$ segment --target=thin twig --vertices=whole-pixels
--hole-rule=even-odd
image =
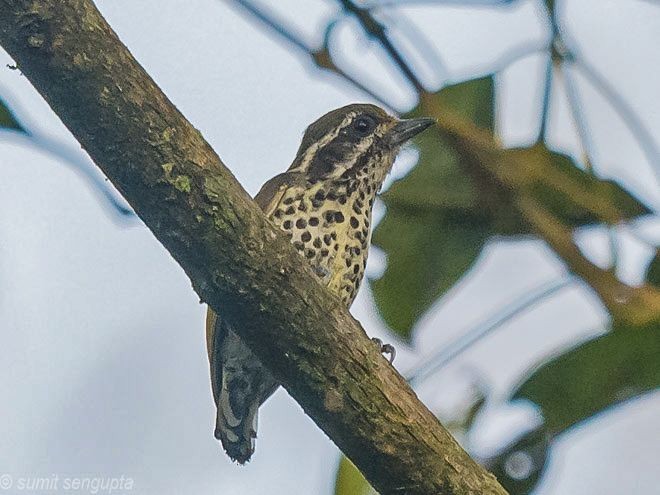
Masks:
[[[447,6],[449,5],[461,7],[475,7],[484,6],[488,7],[493,6],[509,5],[515,2],[517,0],[381,0],[377,0],[369,4],[369,8],[390,7],[401,7],[411,5],[440,5]]]
[[[427,65],[444,74],[446,79],[449,73],[446,62],[441,57],[433,44],[429,40],[417,27],[414,23],[409,20],[407,16],[402,13],[404,12],[397,11],[396,16],[392,21],[400,30],[405,31],[406,36],[409,38],[412,44],[424,59]]]
[[[494,315],[487,318],[471,329],[463,333],[459,338],[444,346],[435,354],[407,374],[407,380],[412,384],[418,384],[435,374],[475,343],[501,327],[516,316],[573,283],[574,279],[572,277],[546,283],[526,293],[524,297],[518,299],[508,304]]]
[[[74,148],[34,130],[25,130],[21,132],[9,131],[0,132],[0,139],[5,135],[11,136],[15,139],[23,139],[28,144],[69,166],[92,186],[93,191],[100,193],[112,215],[113,220],[124,222],[137,217],[132,209],[126,205],[123,201],[98,172],[92,163],[85,159],[79,148]],[[29,129],[29,126],[22,122],[21,124],[24,129]]]
[[[293,30],[286,26],[282,20],[276,18],[276,16],[262,7],[258,7],[248,0],[233,0],[232,3],[240,7],[258,21],[266,26],[279,36],[299,50],[301,52],[310,57],[315,65],[320,68],[325,69],[336,74],[365,94],[380,104],[392,109],[391,103],[363,84],[336,65],[330,53],[328,43],[330,37],[326,31],[325,44],[317,50],[308,44],[299,36],[294,34]]]
[[[241,8],[270,29],[301,52],[312,58],[316,66],[334,73],[385,107],[393,109],[393,104],[364,85],[335,64],[330,53],[327,38],[323,47],[315,50],[306,43],[298,36],[294,34],[291,29],[287,28],[281,20],[276,19],[274,15],[246,0],[236,0],[232,2]],[[547,49],[547,44],[532,45],[525,43],[510,50],[495,62],[493,72],[498,72],[518,60]]]
[[[655,141],[653,136],[632,107],[618,90],[589,63],[576,48],[577,44],[560,24],[555,11],[554,15],[549,15],[550,22],[553,33],[553,55],[555,59],[575,66],[588,79],[591,84],[608,102],[632,133],[638,143],[658,181],[660,181],[660,147]]]
[[[566,90],[568,102],[572,118],[574,122],[582,150],[583,159],[586,171],[594,176],[592,146],[586,118],[576,83],[566,63],[559,59],[557,65],[558,72],[563,78]],[[612,271],[615,272],[618,265],[619,255],[619,244],[615,227],[611,226],[608,229],[608,237],[610,253],[610,266]]]
[[[637,114],[619,92],[593,67],[581,57],[580,58],[574,57],[571,61],[574,66],[591,82],[592,86],[604,96],[623,121],[631,131],[637,140],[652,169],[656,175],[656,179],[660,179],[660,149],[655,142],[654,138]]]
[[[588,123],[582,105],[576,82],[570,72],[570,67],[564,62],[560,62],[558,72],[564,82],[569,106],[581,147],[585,167],[588,172],[593,173],[594,156],[593,147],[588,127]]]
[[[284,26],[284,23],[280,20],[276,20],[274,15],[271,13],[267,13],[263,7],[258,7],[251,2],[244,0],[233,0],[233,2],[249,12],[254,17],[282,37],[287,41],[295,46],[300,50],[308,54],[313,53],[314,49],[306,43],[298,36],[294,34],[292,30]]]
[[[617,279],[616,275],[612,271],[602,269],[585,256],[575,242],[573,236],[573,230],[531,196],[527,194],[521,194],[516,200],[516,206],[527,222],[534,233],[546,242],[565,263],[572,272],[587,282],[597,294],[610,313],[613,319],[631,326],[641,326],[656,320],[660,299],[660,291],[647,285],[641,286],[631,286]]]
[[[125,203],[110,186],[106,179],[100,175],[92,162],[85,159],[79,149],[75,149],[45,135],[32,131],[27,134],[34,145],[70,166],[92,185],[94,189],[98,191],[112,208],[112,211],[122,219],[135,217],[133,210],[129,207]]]
[[[419,94],[424,93],[425,89],[414,72],[399,51],[394,45],[388,36],[386,27],[374,17],[370,10],[356,5],[354,1],[350,0],[338,0],[346,12],[354,15],[369,36],[379,41],[382,46],[399,69]]]
[[[548,56],[548,61],[546,67],[544,82],[542,102],[540,121],[537,143],[546,140],[547,128],[549,121],[549,114],[552,92],[553,68],[552,56]]]
[[[493,73],[497,73],[503,71],[515,62],[536,54],[547,51],[549,46],[546,42],[535,44],[525,42],[508,49],[504,54],[499,57],[490,65]]]

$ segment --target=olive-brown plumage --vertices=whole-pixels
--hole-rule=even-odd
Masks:
[[[390,170],[400,146],[410,138],[428,127],[433,121],[429,119],[398,120],[373,104],[352,104],[327,113],[308,127],[294,161],[288,170],[267,182],[254,198],[270,220],[288,234],[293,246],[312,267],[322,283],[348,307],[352,304],[361,282],[366,264],[371,235],[372,209],[375,197]],[[270,373],[223,320],[209,309],[207,320],[207,345],[210,363],[212,387],[217,410],[215,434],[231,458],[242,464],[249,460],[254,450],[258,407],[274,392],[278,385]]]

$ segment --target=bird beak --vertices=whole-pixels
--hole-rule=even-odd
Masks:
[[[407,119],[398,121],[390,132],[390,142],[392,146],[397,146],[402,144],[416,135],[420,133],[436,122],[435,119],[423,117],[424,118]]]

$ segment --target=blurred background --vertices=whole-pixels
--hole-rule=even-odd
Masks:
[[[660,281],[660,186],[660,2],[651,0],[477,1],[209,0],[161,1],[97,0],[96,4],[130,50],[185,116],[199,129],[251,195],[268,179],[290,166],[305,127],[328,110],[356,101],[375,103],[402,114],[433,115],[440,125],[402,153],[376,207],[377,224],[365,284],[351,310],[369,333],[397,347],[396,367],[471,453],[490,468],[513,494],[660,493],[660,317],[657,304]],[[204,309],[183,272],[121,199],[4,51],[0,50],[0,362],[0,473],[14,477],[59,476],[132,477],[135,493],[258,493],[369,494],[370,488],[286,392],[281,390],[262,407],[256,455],[246,468],[232,465],[212,436],[213,408],[204,345]],[[476,150],[465,141],[477,134],[485,148]],[[652,294],[638,303],[638,293]]]

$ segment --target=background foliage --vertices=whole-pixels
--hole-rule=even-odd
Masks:
[[[622,289],[615,277],[616,257],[611,268],[583,270],[575,266],[587,263],[578,249],[559,248],[551,230],[562,230],[565,235],[561,243],[575,244],[569,233],[583,226],[604,223],[611,226],[651,213],[650,209],[615,182],[599,178],[592,161],[582,103],[572,80],[574,70],[581,70],[618,111],[642,141],[648,134],[622,98],[578,53],[565,36],[554,1],[545,1],[546,17],[551,35],[544,49],[548,55],[537,143],[527,148],[505,149],[485,144],[470,133],[472,126],[493,135],[492,144],[497,142],[493,116],[497,105],[492,74],[448,85],[431,94],[418,79],[412,66],[390,35],[388,24],[382,20],[384,11],[389,14],[388,20],[395,24],[398,16],[387,9],[403,2],[362,3],[340,0],[343,18],[355,18],[369,38],[386,52],[392,65],[416,88],[420,103],[405,115],[432,115],[442,119],[449,114],[453,120],[441,121],[439,133],[428,133],[416,142],[420,160],[410,173],[393,184],[381,197],[387,209],[383,221],[377,225],[373,241],[388,255],[385,274],[371,281],[375,302],[388,326],[403,339],[410,340],[418,320],[470,271],[487,241],[495,236],[516,237],[540,234],[575,273],[600,294]],[[539,408],[543,419],[539,426],[513,442],[494,458],[484,459],[512,493],[529,493],[540,479],[554,437],[621,402],[660,388],[660,293],[654,275],[656,260],[647,275],[645,285],[653,295],[642,305],[649,315],[637,324],[605,300],[613,319],[604,335],[556,355],[549,356],[512,391],[510,400],[529,400]],[[571,111],[584,148],[581,161],[552,150],[545,141],[553,78],[557,74],[563,76],[568,87]],[[332,61],[332,31],[342,21],[341,17],[327,25],[324,46],[311,49],[264,8],[243,0],[237,2],[248,14],[289,41],[293,48],[307,52],[322,69],[335,71],[377,99],[382,99],[348,75]],[[336,482],[336,495],[370,492],[349,461],[341,461]],[[548,214],[540,220],[549,230],[535,225],[526,208],[518,206],[522,197]],[[648,141],[644,146],[654,167],[660,167],[660,157],[654,143]],[[415,34],[416,48],[435,61],[428,51],[443,49],[420,43],[420,33]],[[608,290],[597,279],[609,273]],[[496,7],[514,2],[480,2]],[[462,428],[470,428],[470,418],[464,418]],[[551,296],[546,290],[537,299]],[[471,419],[479,411],[469,410]]]
[[[482,459],[514,494],[530,493],[541,480],[552,446],[561,435],[620,404],[657,390],[660,386],[660,253],[651,239],[640,239],[656,252],[638,286],[626,285],[618,277],[617,229],[626,224],[634,233],[634,221],[643,216],[657,216],[655,209],[616,181],[601,178],[583,101],[575,79],[578,74],[599,92],[639,141],[649,163],[660,174],[660,153],[652,134],[617,90],[590,64],[564,27],[560,2],[543,1],[549,35],[546,44],[524,46],[498,62],[502,69],[530,53],[544,53],[546,60],[537,139],[525,147],[507,149],[501,145],[496,127],[498,70],[445,84],[442,88],[428,87],[418,77],[414,60],[421,58],[431,65],[441,63],[443,47],[427,42],[396,8],[413,2],[382,1],[366,3],[338,0],[338,13],[324,27],[324,44],[309,44],[263,3],[235,0],[228,2],[295,53],[310,56],[318,71],[329,71],[360,90],[367,98],[407,115],[432,115],[439,119],[438,130],[424,135],[416,142],[417,162],[410,172],[392,184],[381,196],[386,213],[374,232],[374,242],[387,256],[385,271],[369,280],[376,305],[392,336],[413,343],[419,322],[467,277],[489,242],[500,240],[516,241],[534,236],[545,240],[568,268],[564,277],[497,311],[489,323],[481,325],[442,348],[407,372],[413,385],[429,384],[453,358],[530,307],[556,295],[565,287],[577,284],[600,297],[611,318],[595,337],[544,357],[513,387],[507,400],[533,402],[542,419],[531,430],[511,439],[496,453]],[[411,108],[400,108],[341,65],[334,45],[336,33],[344,24],[353,22],[416,93],[417,103]],[[0,128],[20,134],[79,169],[120,217],[132,214],[105,184],[92,173],[74,151],[48,139],[17,120],[10,105],[0,99]],[[571,115],[583,153],[572,157],[553,148],[546,136],[554,87],[559,77],[564,83]],[[582,229],[605,225],[611,242],[611,266],[599,267],[582,252],[576,240]],[[452,423],[458,437],[468,439],[479,412],[495,399],[482,389]],[[335,494],[371,493],[360,474],[344,458],[338,466]],[[483,8],[502,9],[517,1],[483,1],[468,2]],[[444,7],[447,2],[420,2]]]

